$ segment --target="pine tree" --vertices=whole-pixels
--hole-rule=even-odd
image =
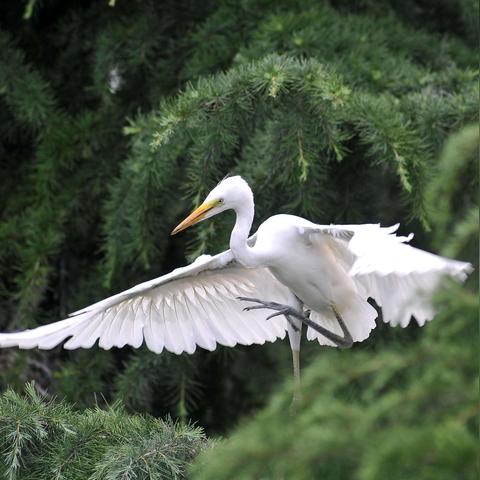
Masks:
[[[205,437],[199,428],[153,418],[128,415],[118,403],[106,409],[95,408],[86,410],[80,414],[62,402],[46,401],[38,396],[33,384],[27,384],[25,395],[21,396],[8,389],[0,399],[0,447],[2,454],[0,465],[0,475],[6,479],[62,479],[75,480],[146,479],[185,478],[185,467],[206,445]]]
[[[437,297],[438,313],[432,325],[424,330],[418,340],[382,346],[373,354],[367,350],[345,351],[330,351],[318,356],[305,373],[303,387],[305,394],[298,413],[294,417],[288,415],[292,389],[289,384],[273,397],[266,409],[240,427],[227,442],[221,444],[198,459],[195,465],[193,478],[231,478],[358,479],[369,480],[415,478],[420,480],[437,479],[459,479],[472,480],[478,476],[477,447],[478,383],[477,355],[478,325],[478,279],[471,277],[467,290],[451,283]],[[438,176],[428,184],[428,194],[432,223],[437,234],[437,245],[443,245],[444,253],[468,258],[478,271],[478,153],[480,138],[477,126],[469,126],[450,139],[438,164]],[[454,224],[454,228],[441,228]]]
[[[170,239],[170,228],[227,173],[240,173],[252,184],[256,201],[255,227],[268,216],[281,211],[303,215],[321,223],[402,223],[402,232],[415,231],[415,245],[454,256],[473,258],[476,208],[457,187],[474,183],[478,173],[461,152],[475,143],[475,127],[462,131],[439,158],[447,136],[478,120],[478,73],[476,55],[478,4],[470,0],[382,2],[372,0],[329,2],[284,0],[198,2],[194,1],[92,2],[3,2],[0,6],[0,327],[4,331],[34,326],[63,318],[70,312],[141,281],[165,273],[204,252],[215,253],[227,248],[232,219],[227,215],[214,218],[181,237]],[[103,351],[0,351],[0,389],[22,391],[25,381],[34,378],[36,389],[48,398],[55,395],[73,403],[72,411],[122,401],[128,411],[197,421],[211,434],[229,432],[243,416],[265,404],[272,390],[290,375],[289,345],[276,344],[196,353],[192,356],[156,355],[143,349]],[[445,312],[423,331],[377,327],[370,340],[347,352],[334,352],[306,342],[302,347],[304,364],[313,363],[304,389],[317,392],[317,377],[356,399],[357,390],[320,372],[323,366],[348,370],[353,355],[374,369],[383,353],[402,366],[399,350],[408,349],[411,360],[439,335],[474,334],[460,312],[469,312],[470,293],[447,294]],[[380,395],[384,384],[369,384],[363,370],[351,370],[360,377],[359,399]],[[458,388],[468,391],[471,379],[461,372],[457,375]],[[430,369],[417,370],[428,391]],[[385,382],[408,382],[387,370]],[[383,440],[385,469],[393,461]],[[383,468],[370,451],[370,469]],[[366,470],[365,478],[376,478],[381,470]],[[420,444],[430,431],[423,429],[417,438]],[[277,402],[283,409],[286,396],[280,393]],[[413,416],[420,411],[417,404],[407,411]],[[435,417],[425,410],[431,428]],[[439,352],[427,353],[437,363]]]

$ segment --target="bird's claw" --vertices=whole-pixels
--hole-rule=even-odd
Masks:
[[[257,306],[248,306],[243,308],[243,311],[248,311],[258,309],[268,308],[268,307],[261,305]]]
[[[284,315],[287,319],[290,324],[295,331],[299,331],[298,327],[295,326],[291,320],[288,315],[293,313],[297,315],[299,314],[292,307],[274,302],[264,301],[257,299],[246,297],[237,297],[237,300],[257,303],[260,305],[255,305],[244,307],[242,311],[249,311],[257,309],[268,309],[275,310],[275,312],[265,318],[268,320],[277,316]]]
[[[285,309],[279,310],[277,311],[268,316],[267,316],[266,320],[268,320],[277,316],[288,314],[288,308],[283,308]]]
[[[259,305],[248,306],[243,309],[244,310],[260,309],[264,308],[278,310],[284,309],[288,306],[273,302],[265,301],[253,298],[245,297],[236,297],[237,300],[258,303]]]

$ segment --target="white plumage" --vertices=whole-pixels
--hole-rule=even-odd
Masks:
[[[17,333],[0,334],[0,346],[5,347],[35,348],[50,349],[70,336],[64,345],[66,349],[91,348],[98,339],[101,348],[121,347],[128,345],[138,349],[144,341],[147,347],[158,354],[165,349],[177,354],[194,352],[197,345],[208,350],[214,350],[217,343],[227,346],[259,344],[285,337],[286,319],[278,317],[266,323],[265,314],[258,311],[242,312],[243,306],[235,297],[254,294],[261,290],[276,302],[287,302],[288,290],[273,278],[267,268],[247,270],[235,263],[231,250],[213,257],[204,254],[189,266],[177,269],[163,277],[137,285],[131,289],[103,300],[72,314],[69,319]]]
[[[263,310],[242,311],[246,304],[236,297],[250,297],[311,310],[310,320],[341,337],[342,331],[334,311],[343,319],[353,341],[363,341],[374,327],[377,312],[366,300],[372,297],[382,309],[384,322],[406,327],[413,316],[421,326],[433,318],[432,295],[444,277],[451,277],[463,281],[471,270],[470,264],[444,258],[409,246],[410,237],[395,236],[398,225],[386,229],[374,224],[364,225],[321,226],[291,215],[276,215],[265,221],[254,236],[248,238],[254,212],[253,194],[242,177],[232,177],[224,180],[210,193],[205,202],[175,229],[173,233],[230,208],[235,210],[237,217],[230,241],[230,249],[216,256],[203,255],[192,264],[98,302],[75,313],[67,319],[27,331],[0,334],[0,347],[10,347],[50,349],[67,339],[64,348],[91,348],[98,341],[99,346],[106,349],[128,345],[138,348],[144,342],[150,350],[159,354],[165,349],[177,354],[184,352],[193,353],[198,346],[211,351],[219,344],[228,346],[258,344],[284,337],[288,330],[292,350],[299,352],[301,321],[292,318],[290,323],[281,315],[268,320]],[[306,337],[325,345],[337,345],[309,325]]]

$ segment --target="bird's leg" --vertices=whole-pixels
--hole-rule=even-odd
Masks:
[[[353,339],[341,316],[333,305],[331,307],[338,322],[342,330],[343,336],[338,335],[312,321],[310,318],[304,318],[300,320],[304,323],[325,337],[333,342],[336,346],[344,348],[350,348],[353,344]]]
[[[267,317],[267,319],[280,315],[290,316],[298,319],[340,347],[349,348],[353,345],[353,339],[341,316],[332,304],[332,309],[339,324],[342,330],[343,336],[338,335],[312,321],[307,314],[298,311],[292,307],[274,302],[263,301],[258,299],[243,297],[238,297],[236,298],[242,301],[246,301],[258,303],[260,305],[249,306],[244,308],[245,311],[264,308],[274,310],[275,312]]]
[[[306,310],[304,315],[298,310],[291,306],[247,297],[237,297],[238,300],[258,303],[256,305],[248,306],[243,309],[247,311],[265,308],[276,311],[266,318],[269,319],[280,315],[284,315],[292,330],[289,335],[292,351],[293,373],[293,393],[292,402],[290,408],[290,412],[293,416],[297,413],[301,399],[300,355],[299,344],[292,343],[292,335],[296,336],[300,335],[301,325],[293,320],[291,316],[302,321],[310,316],[310,310]],[[297,307],[303,309],[303,303],[296,297],[294,297]]]
[[[296,414],[297,410],[302,398],[301,391],[300,363],[300,352],[297,350],[292,350],[293,372],[293,396],[291,405],[290,410],[291,414]],[[292,321],[290,318],[290,322]]]
[[[339,345],[345,348],[350,348],[353,344],[353,339],[350,333],[341,316],[334,306],[332,304],[332,309],[337,320],[342,330],[343,336],[343,344]]]

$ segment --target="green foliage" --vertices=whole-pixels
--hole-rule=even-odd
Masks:
[[[28,384],[23,397],[8,389],[0,399],[0,473],[3,479],[34,479],[102,480],[125,479],[176,479],[185,478],[185,467],[207,444],[201,429],[143,416],[129,416],[120,405],[116,404],[106,410],[95,408],[79,413],[63,402],[46,401],[37,394],[33,384]]]
[[[430,184],[428,192],[431,214],[436,224],[436,240],[439,246],[445,241],[447,242],[444,247],[446,255],[457,256],[469,248],[471,253],[475,251],[475,247],[468,245],[469,241],[474,243],[476,224],[475,219],[478,215],[478,207],[472,200],[478,188],[478,178],[479,174],[478,157],[480,146],[480,138],[478,125],[471,125],[454,134],[447,142],[437,167],[437,175]]]
[[[221,443],[198,459],[193,470],[193,477],[199,479],[248,478],[339,479],[358,478],[362,480],[399,479],[411,477],[423,480],[456,478],[472,480],[478,476],[477,450],[478,388],[477,348],[478,344],[478,282],[472,277],[468,290],[456,285],[447,285],[437,298],[438,313],[432,324],[425,327],[418,341],[400,345],[384,345],[374,353],[366,350],[323,352],[305,372],[303,386],[304,397],[296,415],[288,415],[293,387],[289,384],[273,397],[268,406],[251,420],[244,422],[228,440]],[[446,231],[439,239],[451,253],[470,260],[478,271],[478,211],[476,205],[478,174],[463,185],[451,178],[453,172],[471,172],[479,167],[473,151],[478,151],[478,128],[467,127],[449,139],[439,164],[439,175],[429,185],[432,201],[442,201],[432,220],[436,232],[442,232],[441,226],[450,221],[459,227],[456,232]],[[451,218],[453,210],[461,220]]]
[[[268,216],[280,212],[299,214],[321,223],[402,223],[402,233],[415,232],[415,245],[459,258],[477,259],[478,210],[471,193],[477,188],[478,116],[477,3],[471,0],[341,1],[292,0],[92,2],[87,1],[0,2],[0,332],[56,321],[77,309],[134,284],[165,273],[204,252],[214,253],[227,248],[232,217],[224,214],[173,240],[168,234],[181,217],[227,173],[240,173],[252,184],[256,203],[255,227]],[[245,475],[283,476],[320,474],[328,478],[366,478],[416,476],[408,468],[421,465],[438,479],[469,459],[473,418],[466,406],[474,376],[467,367],[476,333],[471,325],[473,295],[460,289],[443,297],[441,315],[425,330],[378,327],[369,340],[347,352],[337,352],[306,341],[302,346],[302,363],[313,364],[306,377],[304,411],[298,418],[285,420],[289,393],[281,392],[254,425],[244,427],[233,440],[238,458],[226,447],[219,447],[225,459],[206,457],[212,472],[231,458],[234,466],[244,450],[251,453]],[[291,373],[288,343],[194,353],[191,357],[127,350],[0,352],[0,389],[21,389],[26,380],[35,379],[38,391],[64,398],[73,405],[40,403],[5,394],[12,406],[4,420],[11,434],[16,411],[25,413],[26,437],[10,437],[19,445],[3,468],[6,476],[18,471],[22,478],[86,478],[79,473],[87,464],[95,478],[110,478],[141,475],[177,472],[178,463],[163,465],[156,452],[143,461],[144,452],[154,450],[183,427],[129,416],[121,409],[79,411],[122,399],[127,410],[196,421],[211,433],[228,433],[244,417],[265,404],[272,390]],[[169,458],[189,459],[182,440]],[[109,431],[104,444],[97,434],[96,424]],[[414,428],[415,419],[423,419],[418,433]],[[245,432],[251,432],[251,452]],[[457,131],[442,152],[446,139]]]
[[[453,289],[444,295],[440,314],[420,342],[400,349],[384,348],[376,351],[325,352],[304,373],[303,400],[295,417],[288,414],[292,393],[290,385],[272,398],[267,408],[239,428],[231,438],[204,455],[195,465],[194,478],[242,479],[257,478],[283,478],[306,479],[310,478],[375,480],[385,478],[399,479],[409,477],[420,479],[473,479],[477,477],[477,425],[475,420],[478,414],[476,351],[478,302],[475,294]]]

